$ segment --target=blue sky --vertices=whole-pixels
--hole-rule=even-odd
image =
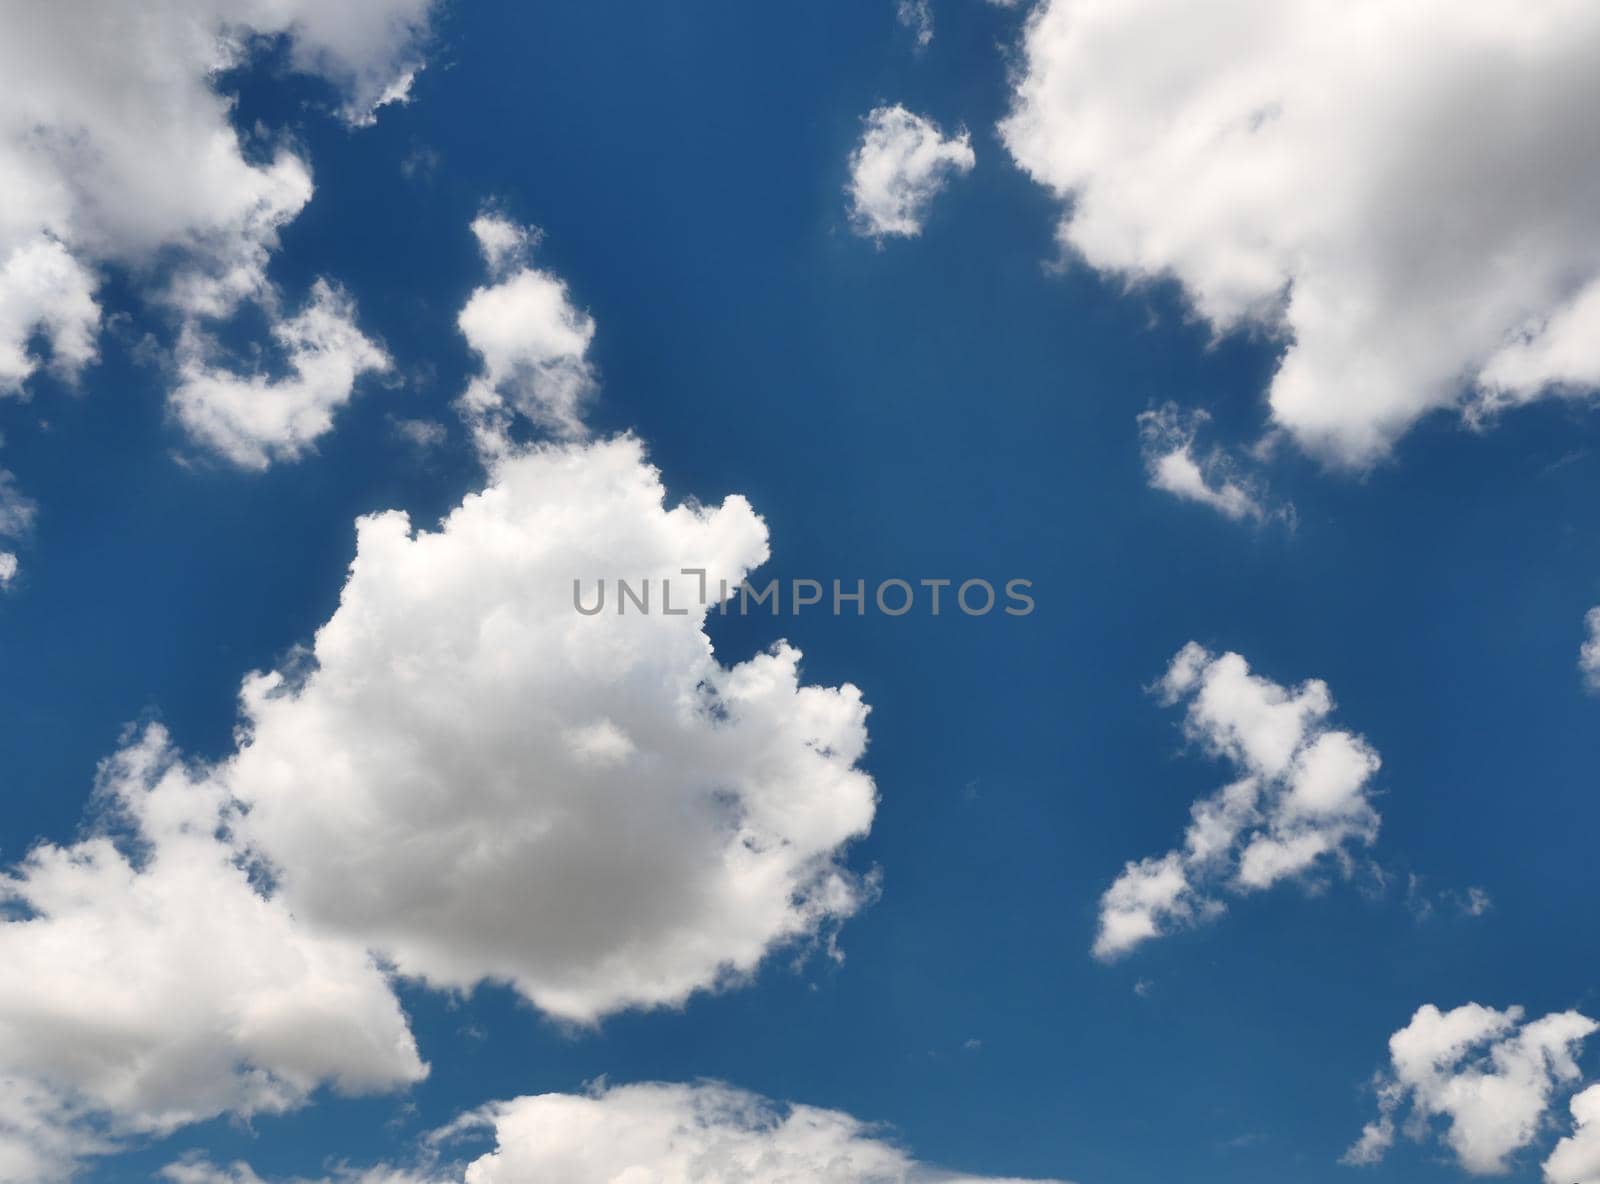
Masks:
[[[583,1092],[588,1083],[709,1081],[855,1116],[924,1164],[975,1174],[1079,1181],[1447,1181],[1469,1173],[1443,1113],[1367,1167],[1339,1161],[1380,1109],[1373,1074],[1392,1073],[1388,1041],[1425,1005],[1600,1014],[1593,960],[1596,708],[1578,665],[1586,612],[1600,600],[1599,431],[1587,398],[1539,398],[1466,426],[1463,397],[1441,395],[1358,457],[1342,419],[1330,447],[1272,385],[1285,350],[1323,326],[1209,314],[1201,265],[1132,272],[1086,236],[1064,258],[1057,228],[1122,166],[1031,159],[999,130],[1048,48],[1025,7],[943,0],[925,48],[888,1],[788,8],[730,3],[453,5],[435,9],[410,95],[356,128],[330,111],[349,83],[297,69],[292,31],[217,78],[252,164],[285,143],[308,163],[315,191],[269,244],[263,282],[279,292],[203,322],[220,350],[282,376],[268,333],[323,275],[338,280],[391,369],[364,376],[304,454],[249,472],[196,442],[168,404],[186,311],[150,295],[187,264],[159,252],[96,257],[99,356],[73,383],[41,368],[0,404],[0,466],[38,509],[0,603],[1,854],[9,868],[38,843],[72,845],[96,826],[95,769],[141,724],[159,721],[188,761],[232,768],[242,677],[284,666],[338,609],[359,516],[400,508],[424,531],[491,479],[454,402],[482,368],[456,318],[474,291],[497,282],[468,226],[482,213],[543,232],[522,264],[564,282],[570,306],[593,319],[584,440],[634,433],[675,503],[747,497],[771,538],[762,579],[1031,579],[1032,615],[712,617],[707,630],[724,667],[786,639],[801,651],[803,684],[861,688],[877,804],[868,829],[834,854],[865,885],[860,905],[799,942],[773,941],[748,978],[659,1006],[604,1005],[593,1027],[564,1021],[501,980],[453,991],[401,974],[392,984],[429,1075],[351,1099],[319,1082],[285,1113],[214,1113],[154,1134],[94,1101],[64,1129],[80,1151],[105,1130],[118,1145],[66,1168],[84,1180],[145,1180],[186,1154],[279,1181],[386,1163],[441,1173],[495,1146],[482,1129],[427,1161],[424,1135],[493,1100]],[[1322,679],[1336,703],[1326,719],[1382,756],[1362,791],[1382,828],[1259,893],[1211,886],[1225,916],[1183,924],[1111,961],[1092,957],[1102,897],[1128,863],[1181,846],[1191,805],[1249,771],[1155,685],[1191,640],[1286,689]],[[894,103],[969,141],[976,166],[943,172],[913,236],[861,234],[847,189],[867,113]],[[1170,405],[1209,412],[1195,446],[1213,485],[1236,476],[1265,509],[1240,521],[1153,485],[1136,415]],[[1600,1076],[1599,1044],[1575,1042],[1577,1076],[1555,1074],[1528,1138],[1508,1149],[1509,1179],[1530,1181],[1570,1123],[1566,1098]],[[31,1012],[23,981],[0,991],[0,1075],[70,1093],[71,1073],[18,1051]],[[1561,213],[1531,200],[1513,228],[1566,226]],[[419,446],[397,422],[440,424],[443,440]],[[331,794],[314,765],[289,794]],[[344,919],[292,910],[356,943]],[[261,830],[269,863],[299,850]],[[514,449],[552,432],[519,422]],[[511,768],[537,794],[544,765]],[[50,916],[34,899],[7,926]],[[92,1010],[72,1037],[95,1048]],[[1588,193],[1569,167],[1551,185]],[[1596,171],[1592,136],[1570,145]]]

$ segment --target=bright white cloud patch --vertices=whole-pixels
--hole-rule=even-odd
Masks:
[[[491,1130],[497,1146],[460,1170],[419,1173],[389,1169],[349,1172],[334,1179],[353,1184],[528,1184],[537,1180],[571,1184],[989,1184],[1027,1184],[929,1168],[883,1136],[882,1130],[842,1112],[801,1105],[783,1105],[715,1082],[690,1085],[649,1083],[600,1088],[586,1094],[544,1094],[495,1103],[465,1116],[434,1137],[436,1142],[478,1128]],[[242,1164],[223,1170],[200,1160],[168,1166],[163,1175],[174,1184],[260,1184],[260,1178]]]
[[[124,1135],[162,1132],[225,1112],[240,1115],[279,1112],[300,1104],[325,1082],[347,1092],[368,1092],[416,1081],[426,1074],[405,1020],[383,974],[361,948],[301,929],[281,902],[261,896],[226,833],[229,805],[215,784],[178,764],[160,728],[152,728],[104,766],[98,796],[113,825],[71,846],[40,845],[0,880],[0,1113],[0,1180],[56,1179],[80,1156],[108,1150]]]
[[[494,455],[509,447],[508,429],[517,413],[550,432],[573,438],[586,434],[582,414],[595,389],[595,375],[586,355],[595,331],[594,320],[572,304],[565,282],[552,274],[526,265],[527,255],[538,242],[538,234],[495,215],[483,214],[471,226],[495,283],[475,290],[458,317],[459,328],[483,365],[458,403],[483,452]]]
[[[1570,1010],[1525,1023],[1523,1008],[1513,1007],[1503,1011],[1469,1003],[1446,1013],[1429,1004],[1419,1009],[1409,1024],[1390,1038],[1391,1068],[1378,1076],[1379,1118],[1367,1126],[1345,1157],[1348,1163],[1367,1164],[1379,1162],[1396,1141],[1397,1121],[1409,1106],[1409,1117],[1397,1128],[1416,1140],[1427,1138],[1438,1119],[1445,1121],[1444,1139],[1463,1169],[1474,1174],[1497,1174],[1509,1170],[1511,1157],[1537,1138],[1556,1088],[1574,1084],[1580,1076],[1575,1059],[1583,1041],[1600,1027],[1589,1018]],[[1571,1184],[1580,1177],[1565,1176],[1561,1184]]]
[[[1360,736],[1328,726],[1334,703],[1325,684],[1315,679],[1290,689],[1252,673],[1244,658],[1231,652],[1217,657],[1192,641],[1176,656],[1158,688],[1166,703],[1188,702],[1184,729],[1190,738],[1237,768],[1239,779],[1194,805],[1182,848],[1128,864],[1102,898],[1094,955],[1104,959],[1119,956],[1145,941],[1217,915],[1226,908],[1214,890],[1243,893],[1260,890],[1328,864],[1347,867],[1349,846],[1373,842],[1381,822],[1366,793],[1380,763],[1378,755]]]
[[[976,163],[968,132],[946,139],[937,125],[899,105],[875,108],[866,118],[862,141],[852,154],[849,187],[852,226],[859,234],[879,238],[886,236],[915,236],[920,234],[929,206],[953,174],[969,172]]]
[[[1457,407],[1472,415],[1546,394],[1592,390],[1600,379],[1600,162],[1586,120],[1600,102],[1600,8],[1586,0],[1391,3],[1386,0],[1230,0],[1200,7],[1177,0],[1046,0],[1028,25],[1013,111],[1000,130],[1019,165],[1071,203],[1059,231],[1063,246],[1095,267],[1135,279],[1169,275],[1181,282],[1199,312],[1221,331],[1250,323],[1281,328],[1289,347],[1270,389],[1271,417],[1305,446],[1338,464],[1367,465],[1429,409]]]
[[[214,87],[218,72],[247,59],[253,36],[287,36],[294,66],[330,80],[343,96],[345,118],[362,123],[380,103],[403,96],[405,83],[420,65],[416,45],[424,32],[429,0],[358,0],[336,5],[306,0],[174,0],[158,4],[78,4],[6,5],[0,14],[0,191],[0,392],[15,391],[42,361],[29,352],[30,337],[44,335],[53,367],[68,378],[93,359],[100,312],[94,298],[98,269],[106,263],[144,270],[161,254],[179,262],[168,296],[186,314],[216,316],[265,289],[264,266],[282,227],[312,195],[308,164],[282,145],[265,160],[248,160],[230,123],[228,102]]]
[[[1205,505],[1231,519],[1261,521],[1276,515],[1287,515],[1289,511],[1269,511],[1259,483],[1239,472],[1238,465],[1219,449],[1203,454],[1196,451],[1196,435],[1209,417],[1203,410],[1185,414],[1174,403],[1141,413],[1138,417],[1143,456],[1150,486],[1185,500]]]
[[[1572,1098],[1569,1106],[1573,1120],[1573,1133],[1560,1141],[1544,1164],[1544,1173],[1547,1184],[1600,1184],[1600,1085],[1594,1085]]]
[[[1590,689],[1600,692],[1600,605],[1589,611],[1585,617],[1587,637],[1580,647],[1579,667]]]
[[[859,906],[864,886],[837,862],[843,844],[867,831],[876,806],[873,782],[854,765],[864,750],[866,710],[856,689],[801,686],[797,652],[785,645],[728,669],[713,658],[693,567],[734,586],[768,555],[765,526],[743,499],[671,508],[637,441],[625,438],[512,453],[496,460],[488,488],[465,499],[437,531],[418,531],[400,511],[363,518],[341,606],[314,639],[315,670],[297,686],[278,673],[250,678],[242,691],[248,742],[221,774],[250,811],[241,829],[277,869],[283,894],[297,913],[385,952],[402,972],[463,989],[485,978],[508,981],[549,1013],[584,1022],[626,1005],[668,1004],[752,969],[775,944],[809,937]],[[651,581],[652,612],[619,615],[614,583],[604,613],[587,617],[574,609],[574,581],[592,605],[597,580]],[[663,580],[670,578],[674,614],[663,612]]]
[[[312,447],[315,440],[331,429],[335,411],[349,401],[359,375],[389,369],[389,357],[355,327],[353,301],[342,291],[318,279],[308,305],[297,315],[274,322],[272,333],[283,354],[288,373],[278,378],[260,374],[241,375],[211,363],[212,343],[198,330],[187,331],[179,350],[179,382],[170,395],[169,404],[193,440],[235,464],[248,469],[264,469],[274,460],[295,460]]]

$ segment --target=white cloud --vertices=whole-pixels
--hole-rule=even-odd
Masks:
[[[896,0],[896,17],[901,25],[912,31],[918,49],[924,48],[931,43],[934,33],[934,22],[929,0]]]
[[[920,233],[930,205],[952,174],[969,172],[976,163],[969,135],[964,129],[955,137],[946,139],[937,125],[900,105],[878,107],[867,115],[862,140],[850,157],[851,175],[848,190],[851,201],[851,223],[857,233],[881,239],[885,236],[916,236]]]
[[[180,765],[160,728],[154,726],[104,765],[97,795],[108,823],[72,846],[40,845],[13,871],[0,875],[0,957],[0,1179],[30,1181],[64,1176],[78,1156],[107,1151],[128,1134],[159,1134],[214,1115],[280,1112],[298,1105],[321,1083],[359,1094],[417,1081],[426,1071],[384,974],[360,948],[301,928],[281,901],[262,897],[226,831],[231,808],[215,784]]]
[[[1511,1156],[1531,1144],[1539,1133],[1556,1087],[1574,1084],[1580,1075],[1574,1059],[1582,1043],[1600,1025],[1576,1012],[1555,1013],[1525,1024],[1523,1008],[1514,1007],[1501,1011],[1471,1003],[1444,1013],[1431,1004],[1420,1008],[1407,1026],[1390,1037],[1391,1068],[1377,1080],[1380,1113],[1345,1156],[1346,1163],[1369,1164],[1379,1162],[1396,1141],[1397,1119],[1409,1104],[1409,1118],[1398,1128],[1415,1140],[1427,1139],[1435,1119],[1448,1120],[1444,1138],[1464,1170],[1476,1174],[1498,1174],[1509,1170]]]
[[[1560,1141],[1544,1164],[1544,1173],[1547,1184],[1600,1184],[1600,1085],[1594,1085],[1572,1098],[1569,1106],[1574,1122],[1574,1132]]]
[[[1589,610],[1585,617],[1585,625],[1588,635],[1580,647],[1579,660],[1579,667],[1584,676],[1586,683],[1591,690],[1600,691],[1600,605]]]
[[[841,1112],[805,1106],[782,1106],[724,1085],[639,1084],[602,1089],[588,1095],[549,1094],[527,1097],[485,1108],[479,1119],[494,1127],[498,1147],[468,1167],[468,1184],[517,1184],[530,1180],[560,1180],[567,1184],[606,1184],[623,1181],[655,1181],[665,1184],[735,1184],[758,1181],[768,1184],[865,1184],[895,1180],[908,1184],[1006,1184],[998,1180],[935,1170],[919,1163],[869,1125]]]
[[[72,382],[97,355],[96,341],[101,313],[93,297],[94,277],[56,240],[43,234],[14,248],[0,260],[0,396],[22,394],[24,381],[38,368],[39,361],[28,352],[29,339],[37,332],[50,343],[50,366],[61,378]]]
[[[1018,164],[1070,203],[1059,232],[1064,247],[1097,268],[1137,280],[1168,275],[1180,281],[1199,313],[1220,331],[1253,324],[1281,331],[1289,346],[1270,389],[1271,417],[1306,447],[1339,464],[1369,465],[1428,410],[1459,407],[1472,416],[1544,394],[1590,390],[1600,381],[1600,156],[1591,150],[1585,115],[1600,102],[1600,8],[1584,0],[1388,3],[1384,0],[1231,0],[1199,7],[1176,0],[1046,0],[1029,22],[1012,112],[1000,130]]]
[[[295,687],[277,673],[247,679],[243,700],[248,742],[221,774],[250,811],[241,828],[278,869],[282,893],[297,913],[385,952],[403,973],[463,989],[485,978],[509,981],[547,1012],[583,1022],[628,1005],[668,1004],[752,970],[773,945],[810,936],[859,907],[864,885],[837,862],[843,844],[867,831],[876,806],[873,782],[855,766],[865,746],[865,708],[855,688],[802,687],[796,651],[783,645],[729,669],[713,657],[691,567],[734,586],[768,555],[765,525],[739,496],[716,506],[665,506],[663,488],[636,440],[624,438],[510,453],[495,460],[489,488],[468,497],[436,531],[419,531],[398,511],[363,518],[341,606],[314,639],[315,670]],[[615,597],[598,617],[575,611],[573,582],[621,579],[652,581],[654,612],[617,615]],[[663,614],[661,581],[670,576],[675,613]]]
[[[211,363],[212,343],[197,329],[186,331],[178,352],[180,380],[169,397],[169,405],[193,440],[242,468],[262,470],[275,460],[295,460],[331,429],[334,413],[350,399],[358,376],[389,369],[389,357],[355,327],[353,301],[342,291],[319,279],[305,308],[293,318],[275,320],[272,330],[290,373],[277,379],[260,373],[241,375]]]
[[[1240,654],[1216,656],[1192,641],[1177,654],[1158,688],[1166,703],[1188,700],[1185,729],[1191,739],[1236,767],[1240,778],[1194,805],[1182,848],[1129,864],[1103,896],[1094,953],[1103,960],[1120,956],[1145,941],[1220,914],[1226,906],[1211,894],[1218,887],[1237,894],[1262,890],[1331,862],[1347,871],[1349,846],[1373,842],[1381,822],[1367,795],[1368,784],[1380,765],[1378,754],[1360,737],[1327,724],[1334,705],[1325,683],[1313,679],[1291,690],[1254,674]]]
[[[651,1083],[596,1088],[587,1094],[543,1094],[494,1103],[468,1114],[432,1137],[435,1144],[475,1129],[491,1130],[497,1146],[461,1169],[420,1172],[385,1169],[341,1172],[324,1184],[448,1184],[527,1184],[531,1181],[559,1181],[566,1184],[1027,1184],[1019,1180],[972,1176],[928,1167],[886,1138],[882,1130],[842,1112],[801,1105],[783,1105],[717,1082],[690,1085]],[[168,1166],[164,1174],[172,1184],[262,1184],[245,1164],[222,1170],[199,1159]]]
[[[491,213],[476,217],[471,226],[496,284],[476,289],[459,315],[458,326],[483,365],[458,403],[483,452],[493,455],[509,448],[508,430],[513,416],[519,413],[557,436],[578,437],[586,434],[581,415],[595,390],[595,374],[586,354],[596,329],[593,319],[572,305],[566,284],[557,276],[525,265],[528,252],[537,244],[538,234]]]
[[[230,123],[230,102],[215,90],[217,74],[250,56],[253,37],[287,36],[294,66],[329,79],[340,91],[346,118],[362,123],[378,104],[402,96],[404,82],[421,66],[416,47],[425,30],[429,0],[361,0],[335,5],[304,0],[165,0],[160,4],[8,6],[0,16],[0,72],[7,80],[0,102],[0,391],[15,391],[40,364],[27,348],[36,329],[50,342],[53,367],[69,378],[93,359],[100,313],[94,298],[100,267],[114,263],[144,274],[159,260],[176,259],[176,277],[165,295],[188,315],[217,316],[266,289],[264,266],[282,228],[311,197],[310,168],[293,150],[280,144],[266,160],[248,160]]]
[[[1259,482],[1240,473],[1238,464],[1218,448],[1202,456],[1196,453],[1195,442],[1199,430],[1210,418],[1205,411],[1184,412],[1171,402],[1158,409],[1147,410],[1137,417],[1149,485],[1179,498],[1205,505],[1233,520],[1265,521],[1268,517],[1292,518],[1292,509],[1269,510]]]
[[[17,489],[13,476],[9,471],[0,468],[0,542],[18,540],[27,536],[31,530],[36,514],[36,504]],[[20,567],[16,554],[8,550],[0,550],[0,590],[4,590],[14,579]]]

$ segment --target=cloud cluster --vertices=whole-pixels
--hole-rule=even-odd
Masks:
[[[1350,845],[1372,843],[1381,824],[1366,791],[1380,764],[1378,755],[1360,736],[1328,725],[1334,702],[1325,684],[1315,679],[1289,689],[1253,673],[1243,657],[1232,652],[1216,656],[1192,641],[1177,654],[1157,688],[1166,703],[1188,702],[1184,727],[1190,739],[1237,767],[1239,779],[1193,805],[1182,848],[1128,864],[1102,898],[1094,955],[1112,959],[1151,939],[1220,914],[1225,907],[1213,890],[1245,893],[1265,889],[1332,861],[1346,867]]]
[[[169,396],[169,405],[193,440],[239,467],[261,471],[275,460],[295,460],[312,447],[316,439],[331,429],[334,413],[350,399],[357,378],[364,373],[385,371],[391,366],[387,355],[356,328],[354,302],[342,291],[319,278],[303,311],[275,323],[271,330],[289,372],[277,378],[259,372],[242,375],[212,363],[214,345],[200,329],[186,330],[178,351],[179,381]]]
[[[1448,1121],[1443,1137],[1463,1169],[1476,1175],[1507,1172],[1511,1155],[1529,1146],[1539,1134],[1556,1088],[1576,1083],[1580,1075],[1575,1059],[1583,1041],[1600,1027],[1588,1017],[1569,1010],[1526,1023],[1521,1007],[1499,1010],[1471,1003],[1444,1013],[1431,1004],[1420,1007],[1409,1024],[1390,1038],[1391,1068],[1377,1078],[1380,1113],[1346,1154],[1346,1163],[1371,1164],[1380,1161],[1396,1140],[1398,1118],[1410,1108],[1400,1130],[1419,1141],[1428,1137],[1436,1118]],[[1558,1148],[1548,1166],[1595,1166],[1584,1123],[1594,1118],[1593,1091],[1573,1103],[1580,1131]],[[1579,1176],[1560,1175],[1560,1184],[1572,1184]]]
[[[877,107],[866,116],[862,140],[851,155],[848,191],[851,203],[851,224],[856,233],[880,239],[886,236],[910,237],[920,234],[930,204],[952,175],[970,172],[976,161],[967,131],[947,139],[935,123],[898,105]]]
[[[324,1184],[526,1184],[531,1181],[559,1181],[563,1184],[856,1184],[1027,1184],[1023,1181],[971,1176],[927,1167],[882,1135],[881,1131],[842,1112],[800,1105],[785,1106],[717,1082],[690,1085],[650,1083],[598,1088],[586,1094],[544,1094],[495,1103],[468,1114],[433,1137],[436,1142],[479,1128],[493,1132],[495,1148],[459,1170],[407,1171],[384,1169],[345,1173]],[[173,1184],[260,1184],[260,1178],[243,1164],[221,1169],[198,1159],[168,1166],[163,1175]]]
[[[275,322],[277,297],[265,271],[280,231],[310,201],[310,165],[285,141],[246,147],[232,125],[230,101],[216,89],[219,74],[248,60],[264,41],[284,39],[292,66],[332,83],[346,121],[368,123],[377,106],[403,98],[420,61],[430,0],[359,0],[333,5],[305,0],[170,0],[133,6],[72,1],[0,11],[0,207],[0,395],[17,395],[43,365],[70,382],[97,357],[102,311],[96,295],[105,269],[121,269],[187,325],[230,315],[243,300],[258,301]],[[322,411],[306,415],[304,390],[214,373],[191,352],[183,358],[184,386],[230,387],[187,396],[179,421],[200,428],[199,442],[255,468],[271,455],[297,455],[312,424],[326,431],[326,412],[349,396],[349,385],[325,365],[314,401]],[[293,336],[307,329],[298,317],[275,331]]]
[[[1211,418],[1203,410],[1186,413],[1172,403],[1144,412],[1137,417],[1149,486],[1185,500],[1205,505],[1231,519],[1261,522],[1271,517],[1293,518],[1290,509],[1270,510],[1259,482],[1241,472],[1236,462],[1220,449],[1201,454],[1196,451],[1197,432]]]
[[[503,454],[510,446],[509,427],[518,414],[556,435],[578,437],[586,434],[582,415],[597,386],[593,366],[586,356],[596,328],[593,319],[572,304],[566,284],[559,277],[526,264],[539,235],[496,214],[484,213],[471,226],[495,283],[475,289],[458,318],[458,327],[483,365],[457,404],[485,455]]]
[[[150,728],[104,764],[97,795],[105,819],[93,835],[69,846],[40,845],[17,868],[0,876],[0,1177],[11,1182],[51,1179],[67,1174],[76,1158],[112,1149],[126,1135],[166,1132],[213,1115],[281,1112],[300,1104],[324,1082],[347,1092],[370,1092],[420,1080],[426,1071],[384,973],[360,947],[308,931],[279,900],[263,897],[228,829],[232,811],[216,784],[180,765],[159,726]]]
[[[1046,0],[1030,20],[1011,113],[1000,130],[1017,163],[1069,203],[1059,231],[1064,248],[1097,268],[1136,280],[1171,276],[1182,284],[1197,311],[1220,331],[1255,325],[1283,335],[1288,347],[1270,387],[1271,417],[1303,445],[1336,464],[1367,466],[1430,409],[1459,408],[1472,419],[1546,394],[1587,392],[1600,383],[1600,153],[1585,114],[1600,103],[1600,9],[1584,0],[1555,0],[1532,9],[1513,0],[1325,3],[1320,0],[1227,0],[1201,8],[1175,0]]]

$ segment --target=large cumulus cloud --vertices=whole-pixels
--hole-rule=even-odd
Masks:
[[[1584,0],[1389,3],[1385,0],[1228,0],[1199,7],[1176,0],[1045,0],[1029,24],[1004,140],[1020,166],[1063,197],[1062,245],[1093,266],[1134,280],[1171,275],[1219,332],[1251,325],[1281,333],[1288,347],[1269,390],[1273,421],[1336,464],[1368,465],[1430,409],[1459,408],[1472,418],[1546,394],[1588,392],[1600,382],[1600,143],[1591,113],[1600,103],[1600,9]]]

